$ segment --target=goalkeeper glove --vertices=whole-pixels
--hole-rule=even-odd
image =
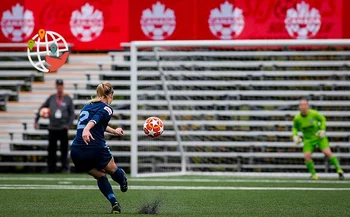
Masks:
[[[316,134],[317,137],[321,139],[325,137],[325,132],[326,134],[325,130],[319,130]]]
[[[300,145],[298,144],[302,143],[302,138],[296,135],[294,136],[293,137],[294,142],[296,145]]]

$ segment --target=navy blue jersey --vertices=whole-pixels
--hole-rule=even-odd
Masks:
[[[72,143],[72,146],[86,146],[94,148],[95,147],[104,147],[106,146],[104,137],[104,133],[107,127],[113,112],[112,108],[108,105],[102,102],[97,102],[91,103],[85,105],[82,109],[79,116],[77,125],[77,129],[75,138]],[[82,137],[82,133],[85,126],[91,121],[96,124],[89,130],[95,140],[91,139],[87,146]]]

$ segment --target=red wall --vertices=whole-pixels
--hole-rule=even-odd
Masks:
[[[3,12],[9,10],[19,2],[25,9],[33,12],[35,27],[30,38],[24,38],[21,42],[26,42],[37,33],[39,29],[43,29],[57,32],[65,38],[67,42],[74,44],[73,50],[107,50],[120,48],[120,42],[127,41],[129,40],[129,29],[128,16],[129,12],[128,8],[129,4],[128,0],[92,0],[88,1],[84,0],[40,0],[40,5],[37,0],[25,0],[19,1],[8,0],[0,2],[0,14],[3,21]],[[86,23],[85,28],[81,28],[77,36],[87,33],[85,37],[80,37],[80,39],[73,35],[70,24],[73,11],[77,10],[84,15],[78,22],[73,22],[75,27],[79,26],[83,27],[85,25],[79,25]],[[14,42],[1,32],[0,32],[0,42]],[[99,27],[103,26],[103,31],[92,31],[88,29],[92,26]],[[102,19],[93,16],[96,10],[100,11],[102,15]],[[88,2],[91,7],[84,7],[84,13],[82,13],[82,7]],[[3,28],[4,23],[1,21],[1,28]],[[24,13],[17,13],[22,14],[22,18]]]
[[[13,11],[10,9],[18,3],[26,10],[33,13],[34,20],[33,24],[34,30],[30,33],[30,29],[22,29],[23,35],[14,41],[12,33],[6,35],[0,30],[0,42],[25,42],[35,35],[40,28],[57,32],[63,36],[69,43],[73,43],[75,51],[92,50],[111,50],[120,48],[120,43],[132,40],[153,40],[160,39],[165,40],[200,39],[287,39],[300,37],[303,35],[307,38],[350,38],[350,29],[349,25],[350,17],[350,0],[304,0],[309,6],[308,13],[313,7],[320,13],[320,20],[315,15],[311,15],[306,19],[308,24],[314,23],[310,30],[302,29],[308,25],[299,26],[299,31],[288,33],[285,22],[288,9],[294,8],[303,0],[206,0],[99,0],[41,0],[39,5],[36,0],[8,0],[0,2],[0,8],[1,28],[11,32],[13,27],[19,29],[23,23],[31,24],[30,20],[23,19],[23,12],[18,9],[15,13],[21,15],[19,20],[14,17],[7,17],[5,11]],[[81,12],[82,7],[88,2],[91,7],[85,7],[83,15],[77,19],[71,19],[73,12],[77,10]],[[97,17],[93,16],[97,9],[100,13]],[[317,22],[321,23],[317,31]],[[212,32],[208,23],[212,24]],[[79,33],[75,35],[73,29]],[[85,37],[80,33],[87,33]],[[242,16],[238,15],[241,10]],[[220,8],[224,3],[225,7]],[[238,16],[233,17],[232,13]]]
[[[343,3],[343,34],[343,38],[350,38],[350,15],[349,11],[350,9],[350,1],[348,0],[344,0]]]

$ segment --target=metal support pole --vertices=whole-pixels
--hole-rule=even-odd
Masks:
[[[160,74],[161,79],[166,100],[167,100],[169,110],[171,119],[172,119],[173,127],[174,129],[177,142],[178,148],[181,154],[181,172],[184,173],[185,173],[186,169],[186,159],[181,141],[181,136],[180,136],[178,127],[172,104],[168,89],[166,82],[166,79],[164,73],[160,64],[160,59],[158,49],[157,47],[154,47],[154,52],[155,52],[158,70]]]
[[[131,94],[130,98],[131,102],[131,117],[130,115],[131,123],[131,169],[131,176],[134,177],[137,175],[138,171],[138,163],[137,154],[138,148],[137,121],[138,117],[137,112],[137,61],[137,48],[133,41],[132,43],[131,41],[130,52],[131,61],[130,74],[130,78],[131,82],[130,86]]]

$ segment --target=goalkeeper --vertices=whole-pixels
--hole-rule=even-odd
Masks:
[[[331,150],[329,145],[328,140],[325,134],[326,126],[326,118],[321,114],[317,111],[309,108],[309,103],[306,98],[302,98],[299,104],[299,108],[300,112],[295,116],[293,122],[294,122],[292,130],[293,132],[293,140],[298,146],[300,143],[304,142],[303,150],[306,167],[311,174],[313,180],[319,180],[314,167],[314,163],[312,160],[312,153],[317,145],[320,149],[327,157],[332,165],[334,165],[339,176],[339,179],[344,179],[343,172],[339,164],[338,160],[333,154]],[[300,130],[303,134],[303,141],[301,137],[297,136]]]

